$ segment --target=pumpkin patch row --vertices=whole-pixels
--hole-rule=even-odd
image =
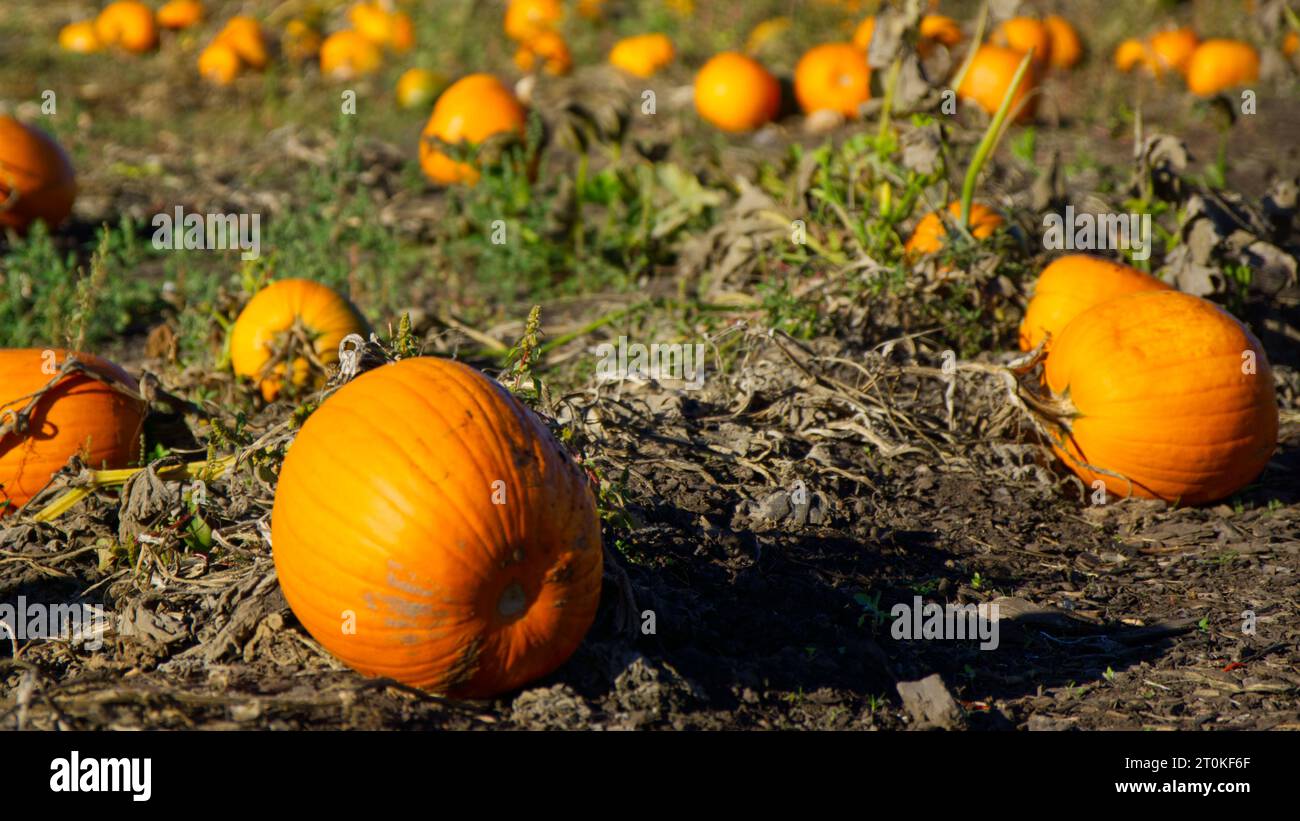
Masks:
[[[1202,41],[1192,29],[1184,27],[1159,31],[1144,39],[1129,38],[1117,47],[1113,57],[1116,68],[1125,72],[1139,70],[1158,79],[1173,75],[1181,77],[1193,94],[1206,97],[1255,82],[1259,78],[1260,56],[1255,47],[1243,41],[1228,39],[1213,39]]]

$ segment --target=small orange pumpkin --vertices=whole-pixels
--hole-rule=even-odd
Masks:
[[[281,52],[290,62],[301,63],[317,58],[320,52],[323,40],[318,30],[300,19],[291,19],[285,26],[284,32],[281,38]]]
[[[1185,72],[1191,58],[1199,43],[1199,38],[1192,29],[1184,27],[1155,33],[1149,38],[1150,64],[1147,69],[1158,76],[1168,72],[1181,74]]]
[[[1079,63],[1083,55],[1083,44],[1075,27],[1066,19],[1058,15],[1049,15],[1043,21],[1049,33],[1051,43],[1050,50],[1050,63],[1053,68],[1067,70],[1072,68]]]
[[[585,474],[560,447],[539,419],[496,383],[462,363],[419,356],[364,373],[329,397],[307,420],[289,450],[279,476],[272,521],[273,554],[280,586],[298,621],[330,652],[363,675],[385,677],[458,698],[485,698],[511,691],[560,667],[580,644],[593,620],[600,597],[603,559],[599,518]]]
[[[425,108],[433,104],[440,90],[446,86],[446,80],[440,75],[425,68],[412,68],[403,73],[399,78],[396,89],[396,94],[399,106],[403,108]]]
[[[545,31],[520,45],[513,60],[522,72],[530,72],[539,66],[548,74],[555,76],[561,76],[569,73],[572,68],[573,62],[569,47],[561,35],[553,31]]]
[[[1187,64],[1186,75],[1188,88],[1197,96],[1208,97],[1222,91],[1254,82],[1259,79],[1260,57],[1255,48],[1248,43],[1232,40],[1217,39],[1206,41],[1196,48]]]
[[[105,382],[82,373],[69,373],[43,395],[28,418],[25,432],[12,430],[0,437],[0,502],[9,501],[10,508],[0,507],[0,515],[21,506],[47,485],[52,476],[76,454],[81,454],[88,466],[97,469],[120,469],[139,459],[141,432],[148,405],[112,386],[111,382],[133,393],[137,391],[137,382],[113,363],[88,354],[77,354],[76,359]],[[0,426],[10,425],[27,406],[32,395],[44,389],[69,357],[62,349],[4,349],[0,351]]]
[[[480,177],[480,171],[468,162],[457,162],[440,149],[436,143],[478,145],[497,135],[512,134],[522,137],[525,132],[526,112],[511,90],[491,75],[479,73],[470,75],[457,81],[440,96],[423,131],[420,147],[420,161],[425,174],[435,182],[447,185],[460,183],[475,185]]]
[[[94,23],[90,21],[81,21],[68,24],[61,29],[58,38],[58,43],[61,48],[70,52],[86,54],[101,51],[102,45],[95,31]]]
[[[1283,40],[1282,49],[1284,56],[1289,57],[1295,55],[1300,48],[1300,34],[1295,31],[1289,31]]]
[[[717,127],[728,132],[742,132],[755,129],[773,120],[780,109],[781,94],[779,83],[759,62],[745,55],[733,52],[725,52],[711,58],[698,72],[694,83],[695,105],[700,116]]]
[[[398,52],[405,52],[414,45],[414,30],[409,16],[403,12],[386,10],[376,2],[361,2],[352,6],[349,11],[349,19],[356,31],[377,45]]]
[[[609,54],[610,63],[621,70],[640,78],[649,78],[672,62],[675,56],[674,44],[665,34],[651,33],[624,38],[616,43]]]
[[[864,53],[849,43],[832,43],[814,47],[805,53],[796,66],[794,80],[796,98],[804,112],[808,114],[824,110],[835,111],[850,119],[857,119],[861,105],[870,99],[870,70]]]
[[[1031,351],[1046,337],[1055,340],[1072,319],[1094,305],[1132,292],[1152,290],[1168,290],[1170,286],[1158,279],[1135,268],[1098,257],[1082,254],[1071,254],[1060,257],[1043,269],[1034,286],[1033,297],[1029,303],[1019,330],[1019,343],[1022,350]]]
[[[1036,66],[1043,67],[1051,61],[1052,42],[1051,31],[1044,22],[1035,18],[1020,16],[1006,20],[995,30],[992,39],[994,44],[1008,48],[1022,55],[1028,52],[1032,49],[1034,53],[1033,62]]]
[[[992,116],[998,110],[1010,86],[1024,53],[993,45],[981,45],[957,91],[959,97],[972,101]],[[1014,121],[1021,122],[1032,118],[1036,107],[1037,98],[1034,92],[1039,81],[1032,61],[1012,101],[1012,113],[1021,105]]]
[[[103,45],[116,46],[133,53],[144,53],[155,48],[158,41],[158,32],[153,13],[148,6],[134,0],[116,0],[103,9],[95,20],[95,32]]]
[[[874,14],[863,19],[856,27],[851,41],[854,47],[862,51],[868,51],[874,35],[875,19]]]
[[[259,22],[253,18],[245,16],[237,16],[230,19],[216,37],[214,42],[230,46],[239,57],[243,64],[258,70],[264,69],[269,60],[268,52],[262,28]]]
[[[57,142],[38,129],[25,125],[8,115],[0,115],[0,226],[7,226],[24,233],[33,221],[40,220],[52,229],[58,226],[70,215],[77,191],[74,173],[67,155]]]
[[[937,14],[927,14],[922,17],[919,26],[918,52],[923,56],[927,56],[936,42],[950,48],[961,42],[962,34],[959,22],[952,18]],[[869,50],[874,33],[875,16],[867,16],[856,27],[851,41],[854,47],[864,52]]]
[[[1147,47],[1141,40],[1134,38],[1128,38],[1121,42],[1114,52],[1113,61],[1116,68],[1122,72],[1129,72],[1140,65],[1149,66],[1151,57]]]
[[[173,30],[180,30],[192,27],[201,22],[205,12],[203,4],[200,0],[169,0],[158,9],[156,16],[158,26]]]
[[[229,85],[234,82],[240,71],[242,65],[239,56],[231,45],[225,42],[213,42],[201,51],[198,60],[198,70],[201,77],[210,82],[222,86]]]
[[[373,73],[381,67],[382,55],[379,49],[371,40],[352,30],[342,30],[329,35],[321,45],[319,55],[321,74],[327,77],[340,80],[346,80]]]
[[[527,42],[541,33],[558,27],[564,16],[563,7],[559,0],[510,0],[504,22],[505,34],[517,42]]]
[[[1263,470],[1276,446],[1279,418],[1270,366],[1259,341],[1244,326],[1213,303],[1172,289],[1133,293],[1098,304],[1075,317],[1054,342],[1045,364],[1045,379],[1062,416],[1052,434],[1054,450],[1087,485],[1100,480],[1111,494],[1197,504],[1223,499],[1240,490]]]
[[[905,244],[905,253],[910,256],[935,253],[941,250],[946,241],[948,229],[938,212],[931,212],[922,218]],[[981,203],[971,203],[969,230],[974,239],[984,239],[990,237],[1003,223],[1002,217],[995,211]],[[947,209],[954,222],[960,219],[961,205],[960,201],[953,201]]]
[[[265,401],[273,401],[283,392],[286,373],[293,388],[320,387],[324,374],[318,372],[313,376],[311,363],[305,355],[293,358],[291,373],[284,362],[273,363],[272,359],[290,350],[292,337],[299,344],[309,346],[312,355],[323,365],[337,363],[339,343],[350,334],[368,335],[369,325],[349,300],[325,285],[304,279],[283,279],[275,282],[260,290],[243,309],[231,330],[229,354],[234,372],[238,377],[255,380]]]

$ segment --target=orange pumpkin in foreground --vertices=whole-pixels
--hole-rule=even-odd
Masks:
[[[1126,265],[1084,254],[1072,254],[1060,257],[1044,268],[1034,286],[1034,293],[1019,329],[1019,343],[1022,350],[1031,351],[1046,337],[1056,339],[1071,320],[1089,308],[1104,301],[1138,291],[1167,290],[1171,287],[1151,275]]]
[[[117,0],[104,8],[95,20],[95,33],[103,45],[116,46],[133,53],[143,53],[154,49],[158,42],[158,32],[153,13],[149,7],[135,0]]]
[[[330,652],[364,675],[383,676],[455,697],[484,698],[510,691],[555,670],[574,652],[592,623],[600,597],[603,560],[599,519],[585,474],[562,449],[539,419],[495,382],[458,361],[422,357],[399,361],[363,374],[328,398],[307,421],[289,451],[279,477],[272,522],[273,555],[281,588],[298,621]]]
[[[0,227],[8,226],[22,232],[35,220],[41,220],[51,228],[56,227],[70,215],[76,194],[75,176],[67,155],[59,145],[42,131],[25,125],[9,116],[0,115]]]
[[[1092,307],[1073,319],[1054,342],[1045,365],[1046,383],[1064,414],[1052,438],[1057,453],[1085,483],[1103,482],[1110,494],[1196,504],[1227,498],[1255,479],[1267,464],[1276,445],[1279,420],[1270,365],[1258,340],[1237,320],[1209,301],[1171,289],[1128,294]]]
[[[849,119],[857,119],[861,105],[870,99],[870,70],[864,53],[849,43],[833,43],[816,46],[805,53],[796,66],[794,80],[796,98],[805,113],[810,114],[824,110],[834,111]]]
[[[948,228],[938,212],[931,212],[922,218],[905,244],[905,252],[910,256],[940,252],[946,240]],[[975,239],[984,239],[990,237],[1003,223],[1002,217],[995,211],[979,203],[972,203],[970,209],[969,231]],[[960,219],[961,203],[954,200],[947,209],[954,223]]]
[[[755,129],[774,119],[779,111],[781,99],[780,86],[776,78],[754,59],[736,52],[725,52],[711,58],[697,73],[694,85],[695,105],[700,117],[726,132],[743,132]]]
[[[11,508],[0,507],[0,515],[27,503],[73,455],[81,454],[87,465],[96,469],[124,468],[139,458],[140,436],[147,409],[146,403],[85,374],[70,373],[44,394],[29,417],[25,436],[13,431],[0,437],[0,504],[7,500]],[[44,389],[69,357],[62,349],[0,349],[0,427],[13,421],[13,415],[27,407],[31,395]],[[77,354],[77,359],[91,371],[135,393],[137,382],[113,363],[88,354]]]
[[[447,185],[460,183],[475,185],[480,177],[480,171],[468,162],[458,162],[443,151],[437,142],[453,145],[469,144],[474,147],[495,136],[511,134],[521,137],[525,134],[526,112],[512,91],[493,76],[479,73],[467,76],[457,81],[440,96],[423,131],[420,146],[420,162],[425,173],[432,181]]]
[[[1024,54],[1011,49],[984,44],[978,50],[957,91],[958,96],[975,103],[990,115],[995,114],[1006,95]],[[1025,121],[1032,117],[1036,107],[1036,96],[1031,96],[1039,80],[1032,61],[1013,99],[1011,113],[1023,104],[1015,118],[1016,122]]]
[[[1233,40],[1218,39],[1204,41],[1192,54],[1186,66],[1186,77],[1188,89],[1198,96],[1207,97],[1223,91],[1254,82],[1259,78],[1260,56],[1254,47],[1247,43]]]
[[[264,399],[269,402],[277,398],[284,389],[284,379],[289,370],[285,362],[271,363],[276,355],[285,352],[290,339],[296,332],[303,338],[298,344],[309,343],[311,352],[322,365],[337,363],[339,345],[347,335],[355,333],[365,336],[369,331],[368,324],[351,302],[328,286],[304,279],[286,279],[272,283],[257,293],[243,309],[232,328],[230,338],[230,356],[234,373],[238,376],[256,381]],[[323,373],[312,374],[312,364],[305,355],[293,358],[289,380],[294,387],[319,387],[323,382]]]

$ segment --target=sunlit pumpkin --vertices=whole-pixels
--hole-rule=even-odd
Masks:
[[[603,559],[599,519],[586,477],[537,417],[494,382],[468,366],[451,360],[421,357],[396,362],[365,373],[333,394],[309,417],[290,448],[280,473],[272,517],[273,554],[280,587],[297,619],[321,645],[357,671],[460,698],[485,698],[508,692],[554,671],[573,654],[593,621],[600,598]]]
[[[260,23],[252,17],[238,16],[229,20],[217,36],[214,42],[230,46],[239,57],[242,63],[252,68],[261,70],[267,65],[269,57],[265,39]]]
[[[1152,74],[1161,75],[1168,73],[1184,73],[1193,54],[1199,43],[1199,38],[1191,28],[1180,28],[1157,32],[1150,37],[1148,41],[1152,64],[1147,67]]]
[[[133,53],[141,53],[149,51],[156,47],[158,40],[158,32],[153,13],[149,7],[135,0],[116,0],[103,8],[95,21],[95,31],[101,43],[107,46],[116,46]]]
[[[67,51],[84,54],[97,52],[103,47],[95,31],[95,27],[93,21],[81,21],[68,24],[61,29],[58,38],[58,43],[61,48]]]
[[[504,29],[508,37],[519,42],[525,42],[544,32],[558,27],[563,18],[564,10],[560,0],[509,0],[504,23]]]
[[[380,49],[370,40],[353,30],[342,30],[329,35],[321,45],[319,55],[321,74],[327,77],[339,80],[346,80],[374,73],[381,67],[383,57]]]
[[[848,43],[835,43],[816,46],[805,53],[796,66],[794,78],[795,95],[803,111],[809,114],[824,110],[835,111],[850,119],[858,118],[860,106],[870,99],[870,70],[863,52]]]
[[[972,62],[957,91],[959,97],[973,102],[991,115],[997,111],[1007,93],[1023,56],[1021,52],[997,46],[984,45],[979,47]],[[1037,98],[1034,94],[1038,81],[1037,74],[1031,62],[1013,99],[1010,111],[1014,112],[1020,107],[1014,120],[1023,121],[1030,119],[1035,111]]]
[[[948,227],[938,212],[931,212],[922,218],[905,244],[905,252],[910,256],[935,253],[941,250],[946,241]],[[974,239],[984,239],[990,237],[1003,223],[1002,217],[995,211],[981,203],[972,203],[970,207],[970,217],[968,229]],[[960,219],[961,205],[960,201],[952,201],[947,210],[954,225]]]
[[[1039,67],[1047,65],[1051,59],[1052,42],[1050,29],[1044,22],[1035,18],[1021,16],[1006,20],[995,29],[992,38],[993,44],[1010,49],[1022,55],[1032,49],[1034,54],[1033,63]]]
[[[1055,340],[1045,364],[1045,380],[1058,406],[1059,428],[1052,433],[1058,456],[1088,485],[1100,480],[1110,494],[1196,504],[1227,498],[1255,479],[1267,464],[1276,445],[1279,421],[1270,366],[1259,341],[1233,317],[1206,300],[1169,289],[1134,293],[1100,303],[1075,317]]]
[[[320,52],[323,41],[323,37],[317,29],[300,19],[292,19],[286,23],[281,40],[281,52],[290,62],[301,63],[317,58]]]
[[[1051,40],[1050,53],[1050,63],[1053,68],[1068,70],[1079,63],[1083,55],[1083,44],[1076,29],[1069,21],[1058,15],[1050,15],[1043,19]]]
[[[1048,335],[1053,341],[1074,317],[1096,304],[1136,291],[1169,289],[1168,285],[1147,273],[1123,264],[1084,254],[1072,254],[1057,258],[1042,271],[1033,287],[1033,295],[1019,329],[1019,343],[1022,350],[1032,350]]]
[[[389,11],[376,2],[361,2],[353,5],[349,10],[348,17],[357,32],[379,46],[402,52],[409,50],[414,44],[414,31],[410,17],[403,11]]]
[[[198,70],[201,77],[214,84],[223,86],[230,85],[237,78],[242,66],[239,56],[230,44],[218,41],[210,44],[200,52],[198,60]]]
[[[628,37],[618,41],[611,50],[609,60],[612,65],[636,77],[649,78],[672,62],[675,56],[674,46],[670,38],[663,34],[653,33]]]
[[[1218,39],[1206,41],[1195,49],[1186,67],[1187,87],[1197,96],[1208,97],[1219,92],[1255,82],[1259,78],[1260,58],[1255,48],[1247,43],[1233,40]]]
[[[1129,72],[1140,65],[1149,66],[1152,58],[1147,45],[1137,38],[1127,38],[1117,46],[1113,56],[1114,65],[1120,72]]]
[[[781,92],[777,79],[753,58],[734,52],[725,52],[712,58],[698,71],[694,85],[694,103],[700,116],[715,126],[727,132],[742,132],[755,129],[773,120],[780,109]]]
[[[470,75],[457,81],[440,96],[423,131],[420,146],[420,161],[425,174],[435,182],[448,185],[461,183],[475,185],[481,174],[470,162],[459,162],[446,154],[437,143],[476,146],[498,135],[514,134],[521,137],[525,134],[526,112],[512,91],[493,76],[479,73]]]
[[[403,73],[399,78],[396,89],[397,100],[401,108],[426,108],[432,105],[440,90],[446,85],[446,80],[440,75],[425,68],[412,68]]]
[[[545,31],[520,45],[513,59],[522,72],[530,72],[539,68],[548,74],[555,76],[565,75],[572,69],[573,61],[568,45],[561,35],[553,31]]]
[[[8,512],[21,506],[47,485],[54,473],[63,468],[71,457],[80,453],[87,465],[95,469],[124,468],[139,458],[142,425],[148,408],[144,402],[105,383],[114,383],[133,393],[137,391],[136,381],[111,362],[83,353],[75,357],[88,369],[107,382],[79,373],[69,373],[40,398],[28,419],[25,431],[13,430],[0,437],[0,516],[7,512],[2,503],[9,501]],[[0,427],[12,426],[16,414],[27,407],[33,394],[43,390],[53,380],[69,356],[63,349],[0,349]]]
[[[856,27],[851,41],[854,46],[860,50],[864,51],[868,51],[874,35],[875,19],[874,15],[863,19]]]
[[[266,401],[273,401],[284,391],[286,375],[293,388],[316,388],[323,384],[324,373],[313,367],[312,357],[322,366],[337,363],[339,345],[348,334],[368,334],[368,324],[348,299],[325,285],[304,279],[284,279],[272,283],[258,292],[243,309],[231,330],[229,354],[236,376],[254,381]]]
[[[204,6],[200,0],[169,0],[158,9],[156,19],[159,26],[173,30],[179,30],[192,27],[201,22],[204,16]]]
[[[57,142],[40,130],[26,125],[7,115],[0,115],[0,227],[11,227],[23,233],[34,220],[41,220],[54,229],[70,215],[77,191],[74,173],[67,155]]]

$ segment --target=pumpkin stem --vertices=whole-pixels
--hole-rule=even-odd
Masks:
[[[102,383],[130,398],[140,402],[146,401],[140,394],[123,384],[87,367],[77,359],[75,354],[69,354],[63,364],[50,380],[40,389],[30,394],[13,399],[6,405],[13,405],[27,400],[27,404],[18,410],[6,406],[0,410],[0,439],[12,433],[16,434],[20,439],[25,438],[29,431],[30,418],[45,395],[56,387],[67,376],[76,373]]]

